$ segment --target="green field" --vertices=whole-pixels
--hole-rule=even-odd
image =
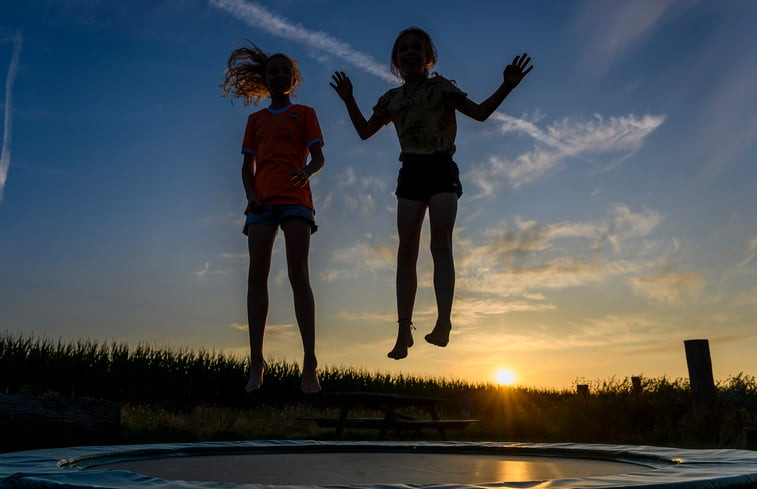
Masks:
[[[121,431],[112,443],[126,443],[258,439],[332,439],[334,433],[295,419],[299,416],[336,415],[337,408],[299,393],[299,366],[271,360],[262,391],[250,396],[241,389],[246,380],[247,361],[211,352],[146,345],[130,346],[114,342],[52,340],[25,335],[0,333],[0,393],[43,398],[92,398],[113,401],[121,406]],[[642,378],[641,389],[634,389],[630,378],[589,381],[582,379],[575,382],[589,385],[590,395],[578,395],[575,389],[551,390],[522,387],[502,387],[486,383],[472,384],[461,380],[394,375],[344,368],[327,367],[321,370],[321,381],[325,391],[367,391],[444,397],[453,400],[442,417],[467,417],[481,420],[462,431],[450,432],[451,439],[501,441],[570,442],[733,448],[743,446],[743,428],[757,426],[757,379],[740,374],[717,384],[717,404],[707,411],[693,409],[687,379]],[[436,433],[432,430],[388,435],[402,439],[436,439]],[[370,431],[348,431],[346,439],[373,439],[378,434]]]

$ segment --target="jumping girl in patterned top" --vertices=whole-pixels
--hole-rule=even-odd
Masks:
[[[458,167],[452,159],[455,149],[456,124],[455,110],[478,121],[485,121],[533,67],[526,53],[516,57],[503,71],[503,81],[493,94],[480,104],[474,102],[451,82],[438,74],[429,77],[429,71],[437,62],[437,53],[430,36],[420,28],[412,27],[401,31],[391,51],[391,69],[404,81],[401,86],[390,90],[380,97],[367,121],[354,100],[352,83],[344,72],[334,72],[332,86],[345,104],[352,122],[361,139],[368,139],[389,122],[393,122],[400,142],[402,166],[399,173],[396,194],[398,199],[397,222],[399,241],[396,278],[398,323],[398,332],[395,346],[387,355],[395,359],[405,358],[412,343],[412,315],[417,286],[416,266],[421,229],[426,210],[429,210],[431,251],[434,265],[433,280],[438,315],[434,329],[424,337],[429,343],[442,347],[447,345],[452,326],[450,317],[454,293],[455,274],[452,250],[452,234],[457,211],[457,201],[462,193]]]

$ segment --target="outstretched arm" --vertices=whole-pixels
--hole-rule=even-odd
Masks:
[[[533,64],[529,66],[531,59],[525,52],[523,54],[514,58],[513,62],[504,69],[503,76],[503,82],[492,95],[480,104],[477,104],[466,97],[459,100],[456,109],[462,113],[478,121],[484,121],[499,107],[506,97],[533,68]]]
[[[366,120],[359,108],[353,96],[353,88],[350,80],[344,72],[336,72],[331,76],[335,83],[330,83],[330,85],[344,102],[351,120],[360,138],[364,140],[369,138],[375,134],[387,121],[379,120],[374,116]]]

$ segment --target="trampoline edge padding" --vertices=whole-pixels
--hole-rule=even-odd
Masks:
[[[289,453],[390,452],[442,453],[466,454],[477,453],[517,456],[573,458],[612,461],[635,464],[645,469],[615,475],[513,482],[505,481],[488,484],[445,484],[445,488],[515,488],[532,487],[555,488],[619,488],[624,487],[713,489],[757,487],[757,452],[729,449],[699,449],[693,450],[663,447],[599,444],[493,442],[353,442],[297,440],[269,440],[261,441],[217,442],[80,447],[26,451],[0,454],[0,488],[61,488],[142,489],[158,487],[212,489],[283,487],[276,485],[166,480],[126,470],[97,469],[98,465],[123,461],[195,456],[270,453],[283,454]],[[407,484],[381,484],[382,489],[394,487],[407,489]],[[308,484],[296,487],[311,489],[328,486]],[[367,487],[363,485],[346,486],[341,487]],[[416,489],[425,485],[412,484]]]

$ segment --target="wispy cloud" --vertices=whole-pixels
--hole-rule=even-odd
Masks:
[[[12,101],[13,85],[17,73],[23,38],[21,32],[18,30],[13,38],[13,49],[5,83],[4,126],[3,133],[2,148],[0,151],[0,202],[2,201],[4,189],[7,179],[7,175],[10,164],[11,156],[12,126]]]
[[[638,277],[631,279],[631,284],[636,292],[653,300],[653,301],[665,304],[679,304],[684,295],[695,296],[703,287],[704,281],[701,275],[697,272],[676,273],[661,274]]]
[[[394,245],[389,243],[372,243],[361,241],[353,245],[335,250],[332,254],[332,260],[337,267],[321,272],[321,279],[326,282],[332,282],[338,280],[358,277],[364,274],[373,274],[380,271],[390,271],[394,269],[395,253]]]
[[[637,261],[610,261],[598,258],[587,259],[568,257],[560,257],[552,259],[544,260],[532,265],[523,265],[510,268],[493,268],[489,272],[471,271],[460,273],[456,280],[460,290],[471,293],[492,294],[502,297],[517,297],[535,291],[543,292],[603,283],[607,282],[610,278],[634,275],[649,267],[649,264]]]
[[[373,176],[364,176],[358,177],[353,166],[349,166],[337,175],[336,186],[331,189],[323,201],[325,205],[321,210],[327,209],[334,205],[335,199],[342,204],[341,208],[345,214],[357,210],[367,217],[374,216],[377,203],[381,196],[386,193],[387,185],[386,180]]]
[[[210,264],[209,262],[205,262],[200,270],[196,272],[194,272],[194,275],[200,278],[202,278],[206,276],[210,269]]]
[[[379,63],[370,56],[352,48],[349,44],[334,38],[324,32],[312,31],[298,24],[294,24],[284,17],[274,13],[254,2],[247,2],[243,0],[209,0],[210,5],[225,11],[243,21],[249,25],[263,30],[271,34],[302,43],[323,53],[340,58],[356,67],[391,83],[397,83],[396,77],[390,73],[384,65]]]
[[[747,252],[747,256],[742,262],[737,265],[737,268],[742,269],[746,267],[751,262],[752,262],[757,254],[757,236],[748,242],[745,247]]]
[[[282,329],[288,330],[287,332],[291,334],[296,332],[296,325],[292,323],[282,323],[278,324],[267,324],[267,328]],[[247,323],[238,323],[234,322],[234,323],[229,324],[229,327],[236,330],[244,332],[249,332],[249,327]]]
[[[395,313],[379,313],[366,311],[354,312],[341,310],[336,315],[336,317],[349,321],[359,321],[363,322],[368,321],[379,321],[388,323],[392,323],[395,319]]]
[[[625,348],[636,348],[647,344],[674,343],[676,331],[669,325],[662,323],[659,319],[653,320],[641,314],[611,315],[562,322],[559,332],[546,327],[523,329],[508,325],[501,329],[485,323],[476,328],[467,328],[464,335],[460,335],[455,339],[463,344],[458,347],[467,357],[474,358],[487,357],[494,353],[501,356],[503,352],[515,350],[521,352],[553,352],[582,349],[606,350],[611,348],[620,351]],[[496,360],[489,363],[497,364]],[[495,335],[492,330],[498,330]]]
[[[610,218],[599,239],[595,244],[596,249],[603,247],[604,243],[610,243],[615,252],[620,252],[621,242],[629,238],[646,236],[652,232],[663,220],[664,216],[656,210],[645,209],[641,212],[635,212],[624,205],[620,204],[612,207]]]
[[[299,329],[296,324],[292,322],[272,323],[266,323],[265,336],[265,351],[268,359],[274,360],[290,357],[291,345],[298,343],[300,336]],[[235,334],[242,333],[245,337],[248,332],[249,328],[247,323],[241,323],[236,322],[228,324],[228,328],[234,330]],[[229,352],[245,359],[249,358],[250,351],[249,347],[229,348]],[[239,339],[243,338],[240,334]]]
[[[752,168],[753,159],[749,155],[749,148],[754,148],[757,131],[757,113],[754,109],[757,99],[754,89],[757,78],[757,69],[754,65],[753,61],[757,55],[757,48],[749,45],[739,49],[735,49],[731,61],[723,69],[706,94],[702,94],[702,101],[694,129],[694,133],[690,139],[691,144],[687,151],[695,161],[704,161],[695,178],[700,183],[708,183],[736,165]],[[708,65],[717,57],[708,48],[702,64]],[[716,52],[721,53],[731,46],[723,47],[724,42],[718,42],[716,46],[722,48]]]
[[[646,209],[635,211],[622,203],[609,207],[607,218],[596,221],[543,223],[517,219],[514,226],[504,223],[482,232],[485,241],[477,243],[469,239],[457,238],[458,256],[458,284],[460,292],[472,294],[492,294],[502,298],[523,297],[527,303],[543,305],[542,297],[530,298],[530,294],[603,283],[618,277],[630,278],[649,271],[654,262],[638,254],[631,260],[617,258],[627,242],[648,237],[664,218],[658,211]],[[607,257],[603,253],[609,242],[613,255]],[[577,252],[568,253],[569,247]]]
[[[199,271],[191,272],[198,280],[203,280],[211,276],[217,275],[221,275],[230,273],[229,269],[220,268],[215,264],[211,262],[205,261]],[[229,255],[229,257],[235,261],[237,261],[240,259],[235,255]],[[233,270],[240,268],[235,266]]]
[[[626,280],[649,272],[654,266],[660,250],[650,250],[654,259],[644,260],[644,250],[638,250],[630,260],[619,257],[632,244],[645,240],[663,221],[663,215],[651,209],[633,210],[623,203],[609,206],[606,218],[593,221],[566,221],[547,223],[519,219],[513,224],[505,222],[479,232],[480,238],[461,236],[458,229],[455,236],[458,302],[462,299],[467,318],[479,319],[484,316],[495,316],[517,311],[544,311],[553,307],[544,297],[546,292],[603,283],[619,278]],[[321,273],[321,279],[328,282],[359,279],[381,273],[389,281],[395,266],[395,237],[377,236],[354,245],[333,250],[331,268]],[[431,268],[427,254],[422,254],[419,265],[419,287],[432,288]],[[577,250],[575,255],[568,252],[568,248]],[[606,249],[613,253],[607,257]]]
[[[586,3],[578,18],[577,27],[582,37],[587,40],[585,58],[590,65],[603,71],[609,68],[614,62],[651,35],[673,11],[686,9],[695,2],[679,2],[675,0],[665,0],[622,2],[608,2],[597,0]]]
[[[232,323],[228,325],[233,329],[241,331],[247,332],[249,328],[247,324],[236,323]]]
[[[466,244],[466,240],[461,240],[461,245],[465,246],[463,268],[476,268],[482,263],[499,263],[509,267],[514,261],[541,251],[548,250],[555,245],[558,239],[573,238],[583,239],[594,251],[602,250],[606,242],[612,243],[613,251],[620,252],[623,242],[633,238],[640,238],[648,235],[663,221],[663,216],[657,211],[649,209],[634,211],[624,204],[614,204],[608,210],[608,215],[605,219],[594,221],[563,221],[545,224],[530,220],[517,219],[514,226],[504,223],[483,231],[486,240],[484,244],[477,246]]]
[[[530,312],[550,310],[556,307],[552,304],[546,303],[542,301],[530,300],[503,300],[497,297],[486,297],[482,298],[474,297],[458,297],[454,302],[453,321],[455,325],[464,328],[472,327],[486,323],[489,319],[515,312]],[[431,318],[435,316],[436,311],[435,308],[432,312]]]
[[[515,188],[534,182],[556,168],[569,157],[614,156],[614,161],[610,166],[615,166],[633,154],[642,146],[645,139],[664,122],[666,116],[656,115],[630,115],[606,118],[598,114],[588,120],[578,120],[569,118],[550,124],[544,131],[534,123],[498,112],[492,115],[493,120],[499,123],[500,134],[516,133],[525,135],[535,140],[535,145],[532,149],[513,158],[493,156],[486,162],[473,167],[466,178],[479,188],[483,196],[493,195],[505,182]]]
[[[510,300],[504,301],[497,298],[457,297],[455,301],[452,319],[455,326],[465,329],[469,329],[485,323],[489,319],[513,312],[542,311],[554,309],[554,305],[542,302],[521,300]],[[389,324],[396,321],[396,313],[392,312],[384,313],[365,311],[358,312],[340,311],[336,316],[344,320],[364,323],[368,321]],[[413,318],[417,323],[432,324],[437,315],[436,307],[432,305],[416,308],[413,314]]]

